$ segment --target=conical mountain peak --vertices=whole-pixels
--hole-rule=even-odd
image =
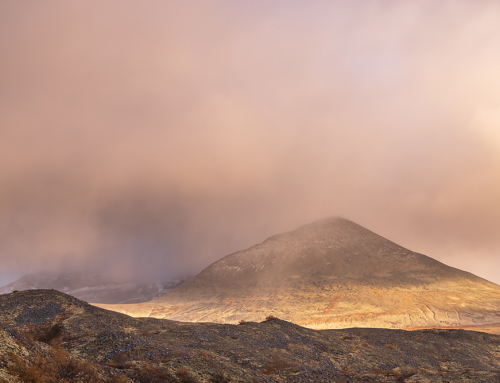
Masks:
[[[380,286],[398,285],[402,283],[416,285],[427,283],[437,278],[452,277],[458,273],[463,276],[470,274],[452,268],[424,255],[413,252],[394,243],[349,220],[338,217],[332,217],[304,225],[292,231],[272,236],[263,242],[248,249],[231,254],[212,264],[191,280],[166,295],[165,300],[186,294],[197,296],[209,296],[215,294],[252,294],[254,290],[272,290],[287,291],[304,285],[335,284],[358,284]]]
[[[137,311],[141,315],[185,321],[203,321],[230,322],[263,320],[269,314],[312,328],[379,327],[451,326],[494,323],[500,318],[500,287],[471,274],[445,265],[427,256],[410,251],[344,218],[334,217],[307,224],[292,231],[276,235],[248,249],[231,254],[214,263],[193,278]],[[123,312],[131,312],[128,305]]]
[[[293,231],[287,232],[273,236],[265,240],[264,243],[266,242],[278,240],[286,240],[292,238],[305,240],[309,240],[315,237],[327,237],[332,238],[336,237],[338,238],[356,235],[361,235],[370,233],[375,234],[361,226],[347,219],[340,217],[328,217],[299,227]]]

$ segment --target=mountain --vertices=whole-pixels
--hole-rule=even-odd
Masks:
[[[158,297],[187,280],[189,278],[166,279],[155,281],[142,282],[128,281],[119,281],[104,277],[95,273],[75,272],[60,273],[38,272],[40,273],[28,274],[13,282],[0,288],[0,294],[11,293],[9,292],[36,289],[54,289],[68,294],[88,302],[113,304],[118,303],[126,304],[146,302]]]
[[[101,306],[114,310],[136,315],[178,320],[235,323],[241,320],[250,321],[261,320],[268,315],[273,315],[300,325],[312,328],[381,327],[392,328],[477,325],[500,323],[500,287],[473,274],[450,267],[429,257],[406,249],[346,219],[334,217],[303,226],[293,231],[273,236],[262,243],[227,256],[212,264],[190,280],[152,301],[140,305],[120,306]]]
[[[426,330],[408,331],[384,329],[311,330],[279,319],[269,318],[260,323],[248,322],[238,325],[203,323],[185,323],[153,318],[132,318],[126,315],[101,309],[54,290],[30,290],[0,295],[0,382],[136,383],[147,382],[197,383],[206,382],[274,383],[283,382],[342,382],[346,383],[377,382],[460,382],[500,382],[500,336],[478,332],[459,330]]]

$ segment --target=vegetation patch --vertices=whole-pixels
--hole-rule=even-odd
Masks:
[[[95,367],[89,362],[79,360],[57,346],[49,349],[46,354],[40,354],[32,364],[28,364],[26,360],[22,359],[20,356],[10,352],[8,356],[9,362],[7,369],[8,373],[19,378],[22,382],[31,383],[51,383],[66,382],[99,383],[104,381],[99,377]]]
[[[278,320],[279,318],[273,315],[269,315],[265,318],[264,322],[272,321],[274,320]]]

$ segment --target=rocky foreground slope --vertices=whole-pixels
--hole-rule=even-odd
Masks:
[[[0,382],[62,382],[222,382],[437,382],[500,382],[500,336],[463,330],[426,330],[412,331],[359,328],[321,331],[304,328],[279,319],[271,318],[261,323],[248,322],[237,325],[201,323],[183,323],[151,318],[135,318],[98,308],[55,290],[32,290],[0,295]]]
[[[140,305],[118,305],[100,306],[136,316],[146,316],[184,321],[202,321],[236,323],[240,320],[259,321],[271,314],[303,326],[320,329],[355,327],[377,327],[392,328],[479,325],[500,323],[500,287],[474,275],[445,265],[431,258],[404,248],[348,220],[340,218],[330,218],[297,228],[293,231],[271,237],[262,243],[222,258],[190,280],[157,299]]]

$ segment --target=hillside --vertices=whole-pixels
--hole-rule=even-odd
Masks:
[[[98,308],[55,290],[30,290],[0,295],[0,383],[26,381],[39,383],[78,382],[152,383],[157,382],[223,383],[238,382],[408,382],[495,382],[500,380],[500,336],[464,330],[428,330],[410,331],[379,329],[349,329],[320,331],[304,328],[276,318],[269,318],[261,323],[248,322],[237,325],[203,323],[185,323],[149,318],[135,318]]]

